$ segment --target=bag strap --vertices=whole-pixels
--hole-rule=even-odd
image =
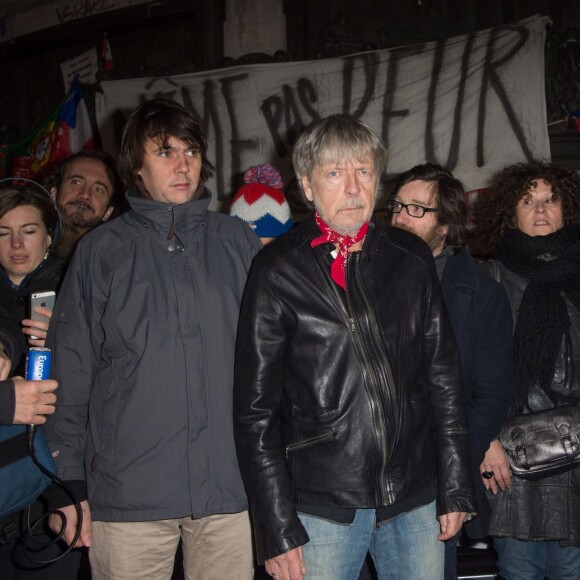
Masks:
[[[0,469],[3,468],[29,456],[30,455],[28,445],[27,435],[25,429],[20,433],[7,439],[0,441]]]
[[[487,262],[490,263],[493,271],[493,276],[498,283],[501,283],[501,271],[497,260],[495,259],[491,259]]]

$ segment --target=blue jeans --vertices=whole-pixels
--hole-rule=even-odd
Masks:
[[[357,509],[353,523],[349,525],[339,524],[301,513],[299,516],[311,540],[303,546],[305,562],[309,580],[352,580],[358,577],[367,552],[371,553],[379,580],[399,580],[403,579],[424,580],[443,580],[444,554],[444,544],[436,539],[440,529],[436,514],[435,502],[414,510],[377,526],[374,509]]]
[[[494,538],[494,547],[498,555],[497,565],[501,575],[506,580],[543,580],[547,578],[551,580],[578,580],[580,576],[580,548],[572,547],[561,547],[558,541],[525,541],[512,538]]]

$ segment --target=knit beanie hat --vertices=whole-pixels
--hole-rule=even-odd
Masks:
[[[245,184],[236,192],[229,214],[248,223],[259,237],[278,237],[291,229],[292,223],[290,209],[282,191],[284,184],[278,171],[271,164],[261,164],[249,168],[244,175]]]

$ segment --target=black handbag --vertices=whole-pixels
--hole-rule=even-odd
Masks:
[[[535,480],[544,478],[573,469],[580,464],[580,404],[568,404],[561,406],[508,418],[503,424],[498,438],[506,453],[513,474],[519,478]]]

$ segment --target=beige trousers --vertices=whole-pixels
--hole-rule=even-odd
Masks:
[[[251,580],[254,574],[254,566],[249,513],[245,511],[237,514],[219,514],[197,519],[187,518],[142,522],[114,522],[92,521],[92,532],[93,544],[89,551],[89,555],[93,580],[171,580],[178,541],[182,539],[183,563],[186,580],[224,580],[228,579]]]

